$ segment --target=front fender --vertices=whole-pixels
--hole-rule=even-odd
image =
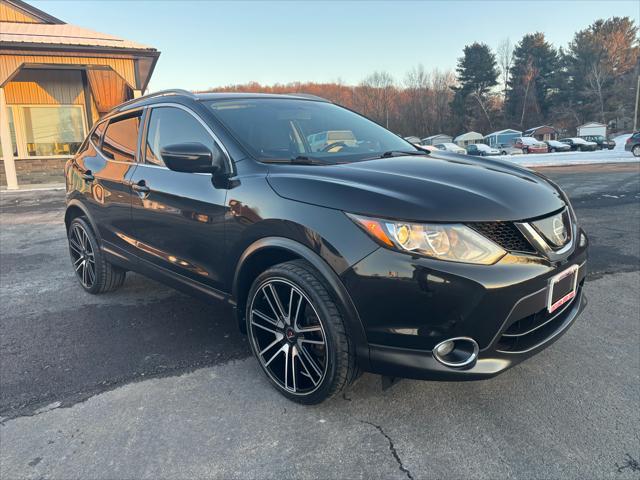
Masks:
[[[359,364],[366,369],[369,364],[369,350],[364,328],[362,322],[349,293],[338,275],[322,257],[308,247],[292,239],[283,237],[266,237],[253,242],[242,254],[237,264],[233,279],[233,295],[234,299],[239,299],[242,273],[246,265],[250,263],[251,259],[263,252],[278,250],[289,253],[292,258],[301,258],[309,262],[313,267],[319,271],[325,280],[325,284],[333,298],[337,303],[345,320],[348,333],[354,345]]]

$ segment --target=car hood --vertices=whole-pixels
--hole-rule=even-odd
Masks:
[[[397,157],[326,166],[284,165],[270,165],[267,180],[277,194],[288,199],[370,216],[428,222],[513,221],[539,217],[562,208],[565,204],[559,191],[541,175],[501,160],[482,159],[445,152],[435,152],[427,156]]]

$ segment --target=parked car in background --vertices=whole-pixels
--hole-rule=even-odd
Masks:
[[[522,149],[516,147],[511,144],[499,144],[496,148],[499,150],[501,155],[519,155],[523,154],[523,153]]]
[[[339,148],[345,145],[352,147],[356,145],[356,139],[352,131],[334,130],[311,135],[307,139],[311,147],[315,150]]]
[[[615,147],[615,141],[607,139],[604,135],[587,135],[585,136],[581,136],[584,140],[596,143],[600,150],[606,149],[613,150]]]
[[[594,142],[591,142],[579,137],[572,137],[568,138],[560,139],[560,142],[564,143],[570,146],[572,151],[595,151],[598,145]]]
[[[435,146],[433,145],[429,145],[420,144],[416,145],[413,145],[420,149],[424,150],[428,152],[432,152],[440,150]]]
[[[129,271],[136,271],[177,288],[234,307],[238,327],[248,335],[247,343],[265,376],[282,395],[301,404],[315,404],[341,393],[363,370],[393,377],[454,381],[489,379],[543,350],[566,332],[587,304],[584,294],[588,240],[565,193],[543,176],[505,161],[459,157],[449,152],[435,151],[431,162],[426,153],[368,119],[322,99],[280,95],[170,91],[143,96],[114,109],[94,125],[79,152],[65,164],[67,210],[64,217],[72,269],[81,288],[92,295],[121,288]],[[355,145],[316,149],[304,140],[315,134],[334,131],[353,132]],[[70,304],[79,298],[69,284],[65,293]],[[548,356],[541,362],[542,368],[556,368]],[[561,359],[573,368],[580,360]]]
[[[516,137],[513,141],[513,146],[522,150],[522,152],[526,154],[533,153],[548,153],[548,148],[545,142],[540,141],[533,137]]]
[[[500,155],[500,150],[490,147],[485,144],[471,144],[466,147],[467,154],[472,155],[479,156]]]
[[[465,149],[453,143],[440,143],[435,145],[436,148],[440,150],[447,151],[454,153],[462,154],[466,154],[467,152]]]
[[[625,144],[625,151],[631,151],[635,157],[640,157],[640,130],[632,134],[627,140]]]
[[[545,142],[547,144],[549,152],[566,152],[571,150],[571,146],[569,144],[565,143],[555,140],[549,140]]]
[[[405,140],[413,144],[413,145],[422,146],[421,143],[422,142],[420,138],[415,136],[408,136],[403,138]]]

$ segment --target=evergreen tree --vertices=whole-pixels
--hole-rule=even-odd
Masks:
[[[510,72],[511,75],[508,84],[506,111],[511,123],[521,128],[525,128],[544,123],[548,120],[550,110],[558,84],[559,64],[558,54],[554,47],[546,41],[543,33],[526,34],[515,47],[513,65]]]
[[[490,105],[489,99],[491,88],[497,85],[498,71],[495,55],[487,44],[474,43],[464,47],[463,56],[458,59],[458,65],[456,70],[458,75],[458,86],[453,88],[455,94],[451,106],[454,116],[459,121],[457,126],[465,129],[472,128],[484,129],[492,127],[492,118],[493,112]]]

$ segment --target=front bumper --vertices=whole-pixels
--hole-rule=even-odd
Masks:
[[[565,260],[554,263],[537,256],[527,255],[508,255],[495,265],[483,266],[451,263],[410,256],[382,248],[362,260],[343,275],[343,280],[352,298],[364,325],[369,345],[369,371],[383,375],[421,379],[444,380],[475,380],[492,377],[544,349],[565,333],[585,307],[584,283],[586,275],[587,246],[579,247]],[[438,343],[453,337],[470,337],[478,343],[480,351],[476,362],[466,368],[457,369],[444,366],[433,357],[432,350]],[[577,296],[569,303],[550,316],[546,311],[549,278],[572,265],[579,265]]]

